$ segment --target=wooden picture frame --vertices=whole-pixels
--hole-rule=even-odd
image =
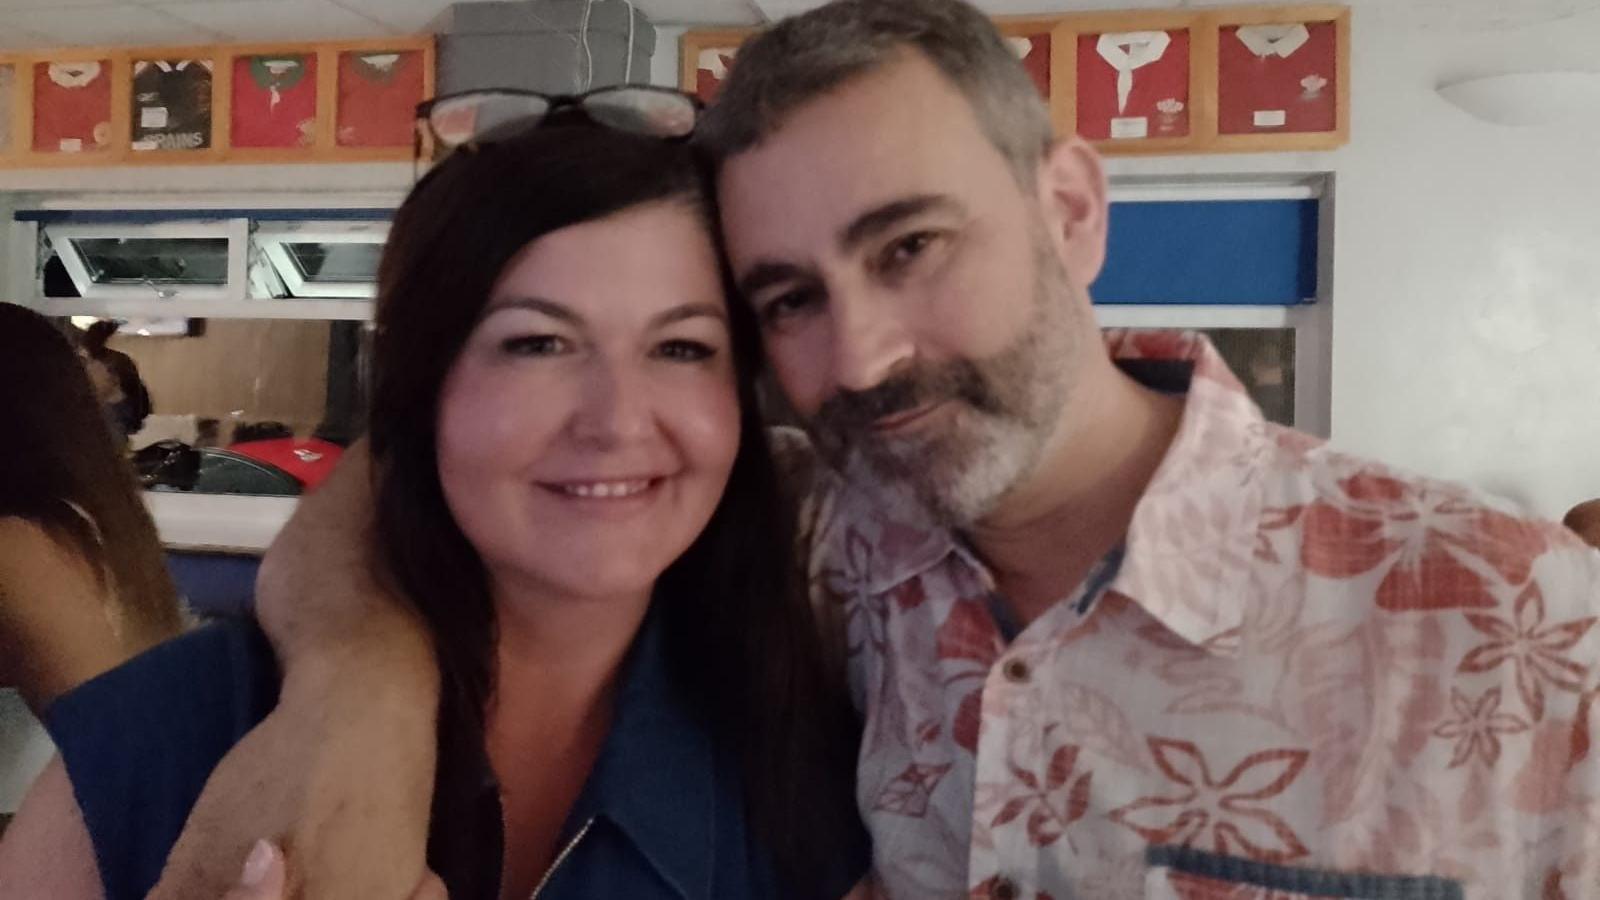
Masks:
[[[128,57],[126,49],[99,47],[74,47],[30,51],[13,55],[16,66],[18,108],[13,115],[15,126],[12,139],[17,151],[1,158],[5,165],[35,168],[46,168],[119,164],[126,158],[128,151],[129,81],[123,73]],[[102,72],[98,77],[107,78],[109,108],[105,111],[106,139],[101,148],[81,152],[60,150],[48,151],[38,149],[37,116],[37,93],[44,87],[38,76],[41,69],[57,64],[91,63],[100,64]]]
[[[219,53],[217,47],[195,46],[140,48],[125,51],[117,73],[120,91],[113,82],[114,103],[118,96],[124,108],[119,119],[113,119],[113,139],[123,154],[118,164],[199,164],[220,162],[227,157],[226,129],[218,125],[229,113],[228,73],[224,69],[224,53]],[[171,60],[209,61],[211,65],[210,90],[210,117],[207,147],[193,149],[142,149],[135,140],[134,110],[138,102],[134,84],[138,63]]]
[[[322,54],[318,45],[287,43],[268,43],[230,46],[227,65],[229,82],[228,119],[222,124],[229,162],[272,164],[318,161],[318,153],[322,148],[331,146],[332,118],[325,114],[327,101],[322,85]],[[311,73],[301,76],[311,78],[310,85],[300,81],[295,85],[293,97],[286,102],[297,104],[307,98],[311,103],[310,127],[303,135],[303,144],[298,138],[290,145],[277,144],[262,146],[263,139],[258,138],[241,143],[235,139],[241,130],[234,121],[240,86],[240,65],[255,59],[297,57],[310,62]],[[300,96],[308,90],[309,97]]]
[[[315,161],[351,162],[364,161],[411,160],[416,149],[414,106],[408,112],[407,143],[385,146],[345,146],[340,144],[337,132],[341,111],[339,99],[341,59],[344,54],[368,52],[421,53],[422,82],[419,102],[435,95],[435,40],[430,36],[403,38],[378,38],[318,45],[318,124]]]
[[[685,31],[680,40],[679,89],[697,96],[704,102],[710,103],[714,96],[714,91],[707,89],[700,76],[702,54],[708,52],[737,50],[746,39],[759,32],[760,28],[739,28],[735,29],[700,29]],[[720,87],[720,77],[715,82]]]
[[[97,47],[48,49],[0,55],[0,65],[11,65],[16,75],[13,90],[16,101],[9,113],[11,148],[0,148],[0,168],[50,168],[67,166],[176,165],[231,163],[318,163],[410,160],[414,151],[412,110],[406,110],[406,141],[388,146],[341,146],[336,136],[339,54],[378,51],[421,54],[421,100],[433,95],[435,88],[435,45],[432,36],[403,36],[331,42],[116,48]],[[315,122],[309,144],[292,147],[233,147],[233,83],[237,61],[243,58],[276,54],[315,57]],[[211,113],[209,147],[189,150],[136,150],[133,146],[134,67],[139,61],[194,59],[211,61]],[[109,137],[104,149],[78,153],[40,151],[34,147],[36,72],[40,63],[99,61],[110,66]]]
[[[1062,48],[1069,61],[1060,68],[1058,90],[1067,98],[1064,133],[1083,133],[1086,129],[1081,73],[1085,43],[1102,35],[1144,32],[1183,32],[1187,38],[1179,46],[1187,55],[1187,64],[1181,66],[1180,77],[1186,76],[1185,97],[1162,99],[1161,104],[1175,99],[1177,108],[1152,115],[1123,117],[1120,121],[1159,119],[1155,128],[1147,130],[1160,134],[1162,119],[1181,119],[1184,133],[1168,137],[1153,136],[1127,137],[1099,136],[1097,126],[1089,142],[1105,155],[1194,153],[1203,148],[1215,132],[1215,78],[1207,80],[1205,73],[1215,71],[1215,30],[1207,27],[1204,15],[1190,11],[1151,11],[1069,14],[1062,18],[1062,30],[1071,37]],[[1121,110],[1117,112],[1156,112],[1152,110]],[[1136,87],[1138,70],[1133,69],[1133,83]],[[1164,73],[1170,77],[1174,67],[1170,65]]]
[[[1286,6],[1213,10],[1206,13],[1207,28],[1215,37],[1220,53],[1211,65],[1209,76],[1216,85],[1219,114],[1217,130],[1208,142],[1207,149],[1218,152],[1283,152],[1332,150],[1347,144],[1350,136],[1351,92],[1351,9],[1337,5],[1290,5]],[[1221,112],[1224,102],[1230,101],[1229,86],[1222,81],[1220,45],[1243,26],[1303,25],[1331,32],[1333,65],[1331,97],[1335,105],[1331,129],[1249,133],[1225,133]],[[1313,93],[1314,84],[1306,87],[1307,94]]]
[[[32,106],[23,99],[31,84],[25,73],[20,57],[13,54],[0,54],[0,165],[21,153],[21,122],[24,108]]]

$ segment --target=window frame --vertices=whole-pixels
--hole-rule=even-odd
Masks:
[[[326,299],[371,300],[376,298],[376,283],[358,284],[339,282],[323,282],[305,279],[287,245],[298,243],[369,245],[375,244],[381,248],[386,241],[390,226],[389,222],[303,220],[292,222],[257,222],[251,241],[288,293],[287,298],[257,298],[266,299],[322,300]]]
[[[1318,202],[1317,269],[1317,295],[1295,306],[1151,304],[1094,304],[1097,321],[1102,328],[1170,329],[1289,329],[1294,332],[1295,354],[1294,428],[1326,438],[1331,432],[1333,204],[1328,178],[1206,182],[1180,176],[1165,180],[1145,178],[1112,181],[1108,199],[1113,203],[1150,202],[1196,202],[1242,200],[1314,200]]]
[[[84,197],[18,204],[4,209],[2,249],[8,254],[0,295],[51,318],[86,316],[126,318],[282,319],[372,322],[376,301],[367,298],[295,299],[252,296],[249,287],[249,259],[253,244],[250,223],[315,222],[322,225],[377,224],[368,214],[380,212],[393,215],[404,195],[388,193],[328,195],[318,206],[308,209],[300,198],[239,194],[186,197],[176,203],[165,197],[125,196]],[[196,236],[195,223],[224,223],[230,239],[230,275],[225,296],[188,291],[169,299],[151,298],[149,287],[139,286],[133,296],[44,298],[39,253],[41,228],[83,230],[86,235],[113,237],[141,232],[159,236]],[[203,494],[145,490],[141,493],[166,550],[262,553],[296,509],[300,498]],[[163,216],[174,221],[95,224],[45,223],[13,217],[23,213],[80,211],[98,214],[131,211]],[[319,219],[307,212],[324,212],[328,217]],[[243,213],[260,213],[259,220]]]
[[[191,221],[124,225],[55,223],[39,226],[36,236],[48,239],[80,294],[80,298],[45,298],[39,289],[39,299],[57,302],[80,300],[119,302],[182,300],[194,303],[236,300],[242,293],[240,286],[244,278],[245,248],[248,242],[248,222],[240,219],[197,219]],[[135,285],[98,283],[93,278],[74,241],[88,239],[127,239],[225,239],[228,243],[227,280],[221,285],[159,285],[150,281]],[[30,269],[37,273],[43,270],[37,258]]]

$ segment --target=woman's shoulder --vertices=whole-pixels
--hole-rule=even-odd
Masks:
[[[229,749],[270,712],[276,701],[279,675],[269,643],[253,623],[231,621],[207,625],[160,645],[63,695],[45,711],[44,721],[62,757],[92,839],[108,897],[142,897],[152,887],[207,779]]]
[[[268,712],[276,702],[279,672],[269,643],[253,620],[223,620],[204,625],[156,646],[63,695],[46,712],[45,723],[54,733],[69,727],[90,727],[94,723],[113,721],[132,728],[135,734],[177,725],[180,719],[223,731],[240,728],[240,736]]]

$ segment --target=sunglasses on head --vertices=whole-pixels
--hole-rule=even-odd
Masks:
[[[680,140],[690,137],[705,106],[697,97],[669,88],[640,85],[621,85],[600,88],[577,95],[552,95],[534,91],[511,89],[493,89],[466,91],[433,98],[418,105],[416,114],[419,125],[432,139],[436,151],[505,140],[541,126],[556,117],[577,114],[604,128],[668,140]]]

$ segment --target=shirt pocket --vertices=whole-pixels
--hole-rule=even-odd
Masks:
[[[1184,847],[1158,846],[1147,849],[1144,900],[1463,900],[1463,889],[1457,881],[1431,876],[1386,875],[1267,864]]]

